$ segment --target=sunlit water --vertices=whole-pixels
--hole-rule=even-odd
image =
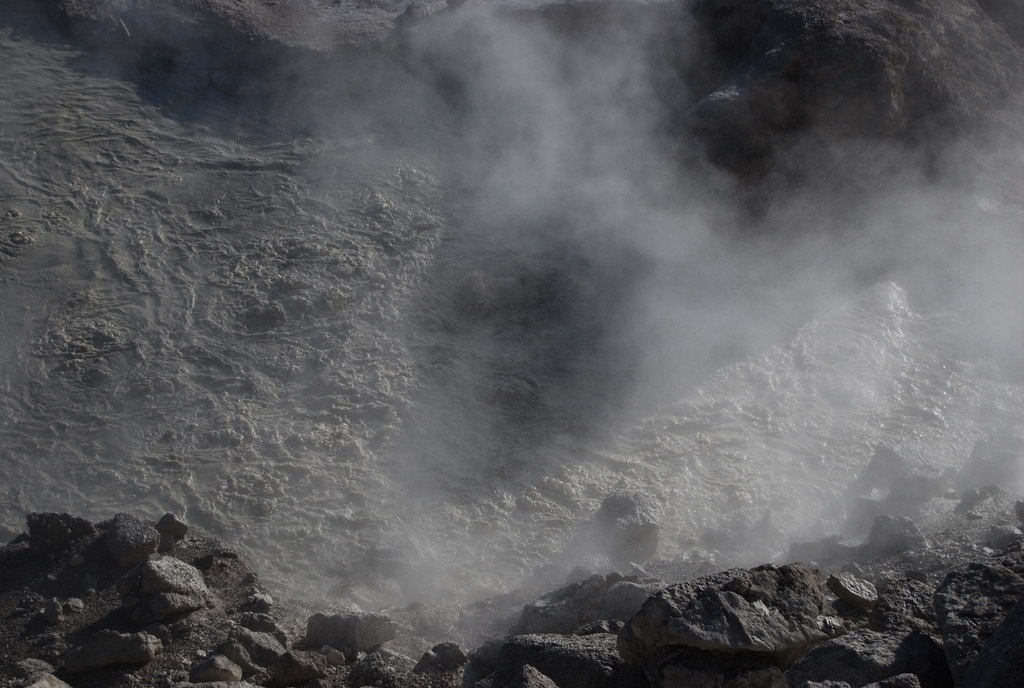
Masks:
[[[360,129],[350,136],[283,133],[228,98],[146,89],[91,61],[54,34],[24,30],[26,19],[10,17],[0,29],[0,276],[0,536],[14,537],[29,511],[64,510],[100,521],[124,510],[155,519],[168,510],[241,550],[275,589],[311,598],[364,586],[358,601],[386,602],[423,596],[480,597],[562,565],[574,532],[612,489],[649,492],[664,506],[660,558],[691,556],[709,528],[756,534],[740,544],[736,559],[777,558],[791,540],[826,535],[843,528],[836,500],[880,443],[937,468],[961,466],[975,441],[1005,430],[1024,432],[1024,389],[995,379],[955,355],[956,317],[915,314],[901,288],[887,283],[808,324],[773,348],[722,369],[680,400],[615,433],[600,432],[620,377],[634,369],[610,347],[587,348],[600,332],[586,323],[604,277],[555,248],[540,267],[529,265],[535,249],[505,255],[485,241],[453,240],[460,203],[438,157]],[[528,315],[494,319],[504,306]]]

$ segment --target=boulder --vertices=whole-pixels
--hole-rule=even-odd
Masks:
[[[171,513],[165,513],[157,522],[155,525],[156,530],[162,533],[167,533],[171,535],[176,539],[182,539],[188,534],[188,526]]]
[[[332,614],[317,613],[308,618],[306,634],[302,644],[315,647],[326,645],[342,650],[347,649],[356,652],[370,650],[394,638],[397,633],[397,625],[386,614],[360,613]]]
[[[48,553],[58,551],[74,539],[94,534],[96,530],[90,521],[63,513],[46,512],[29,514],[26,518],[29,532],[29,546],[32,551],[38,553]]]
[[[556,683],[532,666],[526,664],[519,673],[515,675],[511,681],[507,684],[507,688],[560,688]]]
[[[654,498],[639,492],[633,493],[617,492],[606,496],[593,520],[589,525],[585,537],[591,540],[596,551],[607,556],[614,564],[629,563],[643,563],[652,557],[657,550],[660,525],[660,509]]]
[[[415,664],[410,657],[378,648],[378,650],[367,655],[352,666],[349,675],[350,684],[358,686],[378,686],[384,688],[404,688],[413,683],[412,670]]]
[[[525,605],[516,629],[517,633],[526,634],[549,633],[569,633],[583,625],[602,620],[614,620],[625,621],[638,611],[647,598],[663,586],[659,581],[641,581],[636,577],[612,573],[607,575],[595,574],[581,581],[567,585]]]
[[[467,657],[458,645],[452,642],[444,642],[436,645],[424,653],[413,669],[413,673],[444,672],[456,671],[468,661]]]
[[[70,673],[76,673],[99,667],[116,664],[148,663],[163,652],[162,642],[156,637],[144,632],[124,634],[111,630],[101,630],[95,634],[85,643],[72,651],[64,658],[63,669]]]
[[[829,612],[817,571],[798,564],[784,566],[764,565],[750,570],[736,569],[669,586],[650,598],[628,622],[619,635],[618,648],[623,659],[644,668],[649,678],[656,683],[664,679],[671,664],[680,665],[670,671],[677,673],[693,669],[703,675],[713,674],[723,680],[740,668],[745,671],[759,671],[770,666],[785,667],[811,643],[825,639],[827,635],[819,629],[818,616]]]
[[[827,582],[828,588],[841,600],[865,612],[870,612],[877,602],[877,592],[873,584],[846,572],[829,575]]]
[[[638,670],[624,664],[616,651],[616,637],[608,634],[595,634],[584,636],[539,634],[513,636],[502,645],[495,668],[490,677],[492,688],[504,688],[512,684],[528,664],[550,679],[560,688],[610,688],[621,685],[643,686],[643,677]]]
[[[251,630],[241,626],[236,626],[230,631],[227,641],[221,645],[220,652],[242,668],[244,676],[250,676],[263,668],[269,667],[282,655],[286,652],[286,648],[273,634],[269,633]]]
[[[922,582],[908,578],[901,578],[890,582],[878,596],[878,601],[872,609],[868,619],[869,628],[879,632],[908,632],[917,631],[933,634],[938,634],[937,620],[933,603],[933,588]]]
[[[120,579],[118,583],[125,606],[131,608],[131,617],[142,624],[161,620],[167,617],[186,613],[202,608],[208,601],[208,592],[202,574],[195,567],[172,557],[165,556],[146,560]]]
[[[1024,636],[1024,602],[1019,602],[1007,614],[978,653],[975,659],[964,671],[958,688],[1015,688],[1021,684],[1024,673],[1024,645],[1021,641]]]
[[[918,526],[908,517],[900,517],[889,515],[882,515],[876,518],[863,548],[865,554],[869,556],[882,556],[896,554],[925,547],[927,543]]]
[[[984,646],[1001,625],[1009,612],[1016,607],[1024,593],[1024,555],[1018,553],[999,558],[990,563],[973,562],[959,567],[949,573],[934,594],[934,601],[940,632],[950,668],[957,682],[961,683],[967,670],[977,659]]]
[[[220,681],[231,682],[237,682],[241,680],[243,675],[242,668],[221,654],[216,654],[194,666],[189,673],[189,681],[195,683],[207,683]]]
[[[844,681],[853,686],[861,686],[873,682],[881,681],[900,674],[912,673],[919,677],[923,686],[935,688],[952,688],[951,678],[945,664],[942,650],[930,636],[915,632],[907,634],[889,634],[862,628],[815,646],[793,664],[785,674],[791,686],[807,681]]]
[[[152,526],[128,514],[118,513],[108,525],[105,540],[108,550],[119,566],[131,566],[141,563],[150,555],[157,552],[160,541],[160,533]]]
[[[291,650],[278,658],[271,669],[271,675],[276,684],[283,686],[290,686],[308,682],[326,675],[328,667],[327,657],[317,651]]]

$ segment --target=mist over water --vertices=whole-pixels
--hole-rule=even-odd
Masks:
[[[69,45],[35,16],[0,8],[0,244],[0,537],[14,537],[28,511],[70,511],[98,521],[124,510],[155,519],[167,510],[237,546],[273,588],[302,597],[352,599],[366,606],[428,598],[475,599],[529,581],[559,580],[575,562],[574,535],[611,489],[654,495],[665,514],[658,557],[746,564],[784,556],[789,542],[843,530],[835,499],[882,444],[941,470],[961,467],[975,441],[1006,431],[1024,433],[1021,342],[1024,244],[1016,122],[999,122],[926,155],[868,139],[793,146],[775,175],[747,185],[706,162],[700,148],[673,135],[670,112],[702,95],[651,70],[650,26],[641,21],[572,34],[546,23],[466,11],[402,36],[407,45],[360,65],[360,79],[310,65],[284,96],[227,97],[179,74],[126,78],[122,67]]]

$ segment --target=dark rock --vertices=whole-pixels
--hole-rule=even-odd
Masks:
[[[512,683],[525,666],[530,665],[549,678],[561,688],[602,688],[615,686],[623,673],[629,671],[616,652],[616,636],[604,634],[597,634],[585,636],[548,635],[524,635],[511,637],[502,645],[496,668],[491,676],[493,688],[504,688]]]
[[[624,563],[628,562],[643,563],[652,557],[657,549],[660,525],[660,509],[654,499],[642,493],[614,493],[605,497],[593,521],[591,533],[598,551],[608,556],[613,563]]]
[[[933,588],[922,582],[907,578],[903,578],[892,581],[879,595],[877,603],[871,611],[868,621],[870,629],[880,632],[907,632],[918,631],[926,633],[938,633],[938,627],[933,602]]]
[[[282,646],[287,646],[288,642],[288,637],[286,632],[281,628],[273,617],[265,613],[249,612],[243,612],[234,617],[238,625],[253,631],[268,633],[275,637]]]
[[[958,688],[1008,688],[1020,686],[1024,675],[1024,645],[1021,641],[1024,636],[1024,602],[1020,602],[1008,612],[1003,621],[995,630],[978,654],[976,658],[965,670]]]
[[[525,634],[548,633],[568,633],[585,624],[601,620],[616,620],[625,621],[638,611],[647,598],[662,587],[660,582],[640,582],[634,577],[624,577],[616,573],[606,575],[595,574],[577,583],[572,583],[548,594],[525,606],[516,628],[517,633]]]
[[[876,681],[881,681],[900,674],[913,673],[920,679],[923,686],[952,688],[952,679],[945,664],[942,650],[929,636],[916,632],[905,635],[880,633],[863,628],[815,646],[793,664],[785,674],[791,685],[800,685],[803,681],[843,680],[853,686],[861,686]]]
[[[556,683],[531,665],[525,665],[520,672],[513,677],[511,681],[507,684],[507,688],[560,688]]]
[[[864,547],[864,552],[869,555],[879,556],[895,554],[926,547],[926,541],[917,525],[909,517],[899,517],[888,515],[883,515],[876,518]]]
[[[413,673],[442,672],[455,671],[467,662],[468,658],[458,645],[452,642],[445,642],[436,645],[424,654],[413,669]]]
[[[987,439],[976,441],[971,454],[957,478],[958,486],[963,489],[998,485],[1013,490],[1020,486],[1021,475],[1024,468],[1024,437],[1011,432],[996,433]]]
[[[282,655],[274,664],[271,670],[271,674],[274,681],[281,686],[291,686],[325,676],[327,672],[328,664],[326,657],[321,653],[314,651],[292,650]]]
[[[37,553],[48,553],[57,551],[61,549],[74,539],[94,534],[96,530],[90,521],[63,513],[52,513],[30,513],[27,518],[29,533],[30,550]]]
[[[150,555],[157,552],[160,541],[160,534],[155,528],[128,514],[118,513],[109,524],[105,538],[106,545],[111,555],[120,566],[130,566],[138,564],[146,559]]]
[[[188,526],[182,522],[174,515],[166,512],[157,522],[155,525],[156,530],[162,533],[167,533],[171,535],[176,539],[182,539],[188,534]]]
[[[147,663],[162,653],[163,647],[160,640],[146,633],[123,634],[110,630],[101,630],[92,636],[86,643],[70,652],[64,659],[63,666],[64,670],[70,673],[76,673],[99,667],[115,664]]]
[[[286,652],[286,648],[270,633],[250,630],[237,625],[229,634],[228,639],[220,648],[221,653],[240,666],[245,676],[253,675],[261,668],[269,667],[282,655]]]
[[[349,676],[350,684],[361,686],[379,686],[383,688],[404,688],[412,683],[412,670],[415,665],[412,659],[403,655],[381,649],[367,655],[352,666]]]
[[[242,680],[242,668],[223,655],[216,654],[193,667],[189,674],[189,680],[194,683],[208,683],[217,681],[236,682]]]
[[[998,550],[1004,550],[1014,545],[1024,539],[1024,535],[1017,527],[1008,525],[994,525],[990,530],[987,540],[987,545],[992,548]]]
[[[497,667],[500,657],[502,648],[509,638],[503,636],[488,639],[468,654],[469,659],[463,670],[463,681],[465,686],[473,686],[479,681],[492,674]]]
[[[962,681],[967,670],[975,661],[984,646],[1024,595],[1024,559],[1020,553],[1004,557],[990,564],[975,562],[957,568],[950,572],[934,594],[934,602],[944,647],[950,668],[958,683]]]
[[[877,592],[873,584],[848,573],[843,572],[836,574],[830,575],[827,581],[827,586],[838,598],[851,605],[866,612],[870,612],[877,602]]]
[[[194,567],[172,557],[165,556],[157,559],[148,559],[120,579],[118,583],[126,607],[131,607],[132,618],[143,623],[158,621],[166,617],[187,613],[202,608],[207,603],[208,593],[202,574]]]
[[[618,620],[600,620],[585,625],[571,631],[573,635],[590,635],[596,633],[608,633],[616,635],[625,627],[625,622]]]
[[[338,649],[348,648],[358,652],[370,650],[394,638],[397,632],[397,625],[385,614],[357,613],[328,615],[321,613],[316,613],[309,618],[305,637],[303,643],[308,646],[329,645]]]
[[[844,542],[840,536],[834,535],[817,541],[797,542],[791,544],[788,554],[789,560],[797,562],[812,562],[827,563],[855,557],[857,548]]]
[[[961,495],[960,501],[954,511],[959,514],[966,514],[987,500],[999,494],[1004,493],[1002,489],[996,485],[989,485],[981,487],[973,488],[964,491]]]
[[[864,686],[864,688],[921,688],[921,682],[915,674],[909,673],[901,674]]]
[[[749,570],[736,569],[669,586],[649,599],[619,634],[618,647],[623,659],[643,667],[652,679],[662,674],[679,657],[702,672],[715,670],[722,674],[731,673],[737,656],[746,655],[753,662],[749,670],[759,670],[769,665],[785,667],[810,644],[828,637],[819,629],[818,618],[828,609],[817,571],[797,564],[783,566],[766,565]],[[720,655],[732,658],[725,666],[716,658]]]
[[[50,625],[58,625],[64,618],[62,606],[59,600],[52,598],[46,601],[42,614],[42,618]]]

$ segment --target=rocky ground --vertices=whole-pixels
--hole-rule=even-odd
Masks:
[[[1024,503],[994,485],[957,491],[958,475],[935,475],[883,448],[851,488],[846,503],[850,536],[792,545],[790,563],[706,573],[655,557],[659,516],[643,495],[612,494],[591,521],[590,538],[619,566],[613,572],[578,568],[556,590],[522,590],[465,607],[425,603],[376,610],[318,609],[315,603],[277,599],[229,546],[189,528],[170,513],[153,524],[122,513],[100,524],[57,512],[29,514],[26,532],[0,550],[0,685],[12,688],[225,685],[336,687],[458,686],[658,687],[719,686],[754,688],[1012,686],[1021,668],[1020,645],[1024,590]],[[980,446],[964,471],[974,476],[1015,466],[1020,442],[1009,438],[998,447]],[[649,559],[642,567],[627,559]]]

